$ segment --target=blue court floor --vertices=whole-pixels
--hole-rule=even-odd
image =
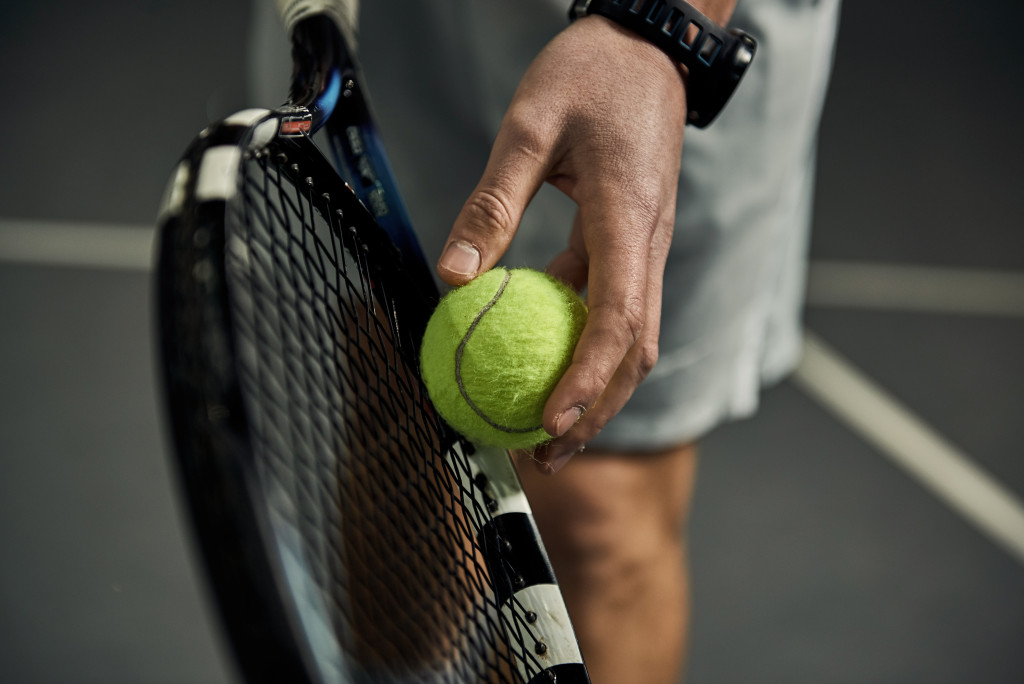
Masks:
[[[704,445],[691,528],[694,616],[689,677],[690,684],[770,683],[1005,684],[1024,682],[1024,191],[1022,3],[1009,0],[984,3],[853,0],[845,4],[834,78],[822,130],[804,363],[793,377],[765,393],[758,417],[717,430]],[[195,567],[172,483],[155,393],[150,280],[152,225],[166,179],[183,146],[211,120],[243,107],[247,2],[112,0],[106,2],[6,3],[0,10],[0,88],[9,103],[0,112],[0,664],[0,681],[22,683],[220,683],[237,681]]]

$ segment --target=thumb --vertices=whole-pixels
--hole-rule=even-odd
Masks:
[[[527,206],[547,176],[549,165],[549,148],[539,143],[539,138],[506,119],[498,133],[482,178],[464,205],[454,224],[437,266],[438,273],[445,282],[451,285],[462,285],[495,265],[507,249],[518,227]]]

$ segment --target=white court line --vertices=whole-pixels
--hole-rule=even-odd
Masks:
[[[37,265],[147,271],[152,268],[153,248],[155,229],[151,226],[114,225],[15,219],[0,219],[0,261]]]
[[[907,471],[922,484],[1006,550],[1020,562],[1024,564],[1024,504],[1011,492],[972,462],[968,456],[932,429],[815,335],[807,334],[803,359],[794,376],[795,383],[831,411],[858,434]]]
[[[815,336],[807,335],[804,358],[794,377],[796,383],[1004,548],[1024,564],[1024,506],[1007,489],[973,464],[971,460]],[[822,306],[912,310],[942,313],[1024,316],[1024,274],[855,263],[817,262],[810,265],[809,304]],[[49,265],[149,271],[152,267],[154,229],[150,226],[118,226],[0,218],[0,261]]]
[[[937,313],[1024,317],[1024,273],[1019,272],[850,262],[813,261],[808,276],[808,305],[822,307],[914,311]]]
[[[1014,272],[826,261],[811,262],[808,278],[808,305],[817,307],[915,311],[937,313],[1024,317],[1024,273]],[[40,265],[145,270],[152,268],[152,246],[154,231],[153,226],[129,226],[16,219],[0,219],[0,261],[28,263]]]

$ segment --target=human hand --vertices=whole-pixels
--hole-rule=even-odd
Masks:
[[[523,78],[501,126],[483,175],[455,222],[437,270],[450,285],[462,285],[497,264],[514,235],[528,203],[546,180],[577,202],[578,210],[567,248],[550,262],[547,271],[578,289],[588,288],[589,317],[571,364],[544,407],[543,426],[555,439],[533,455],[550,472],[556,472],[616,415],[656,362],[664,267],[671,239],[686,110],[684,74],[661,50],[602,17],[592,16],[575,21],[540,53]]]

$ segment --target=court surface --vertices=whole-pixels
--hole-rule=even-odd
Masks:
[[[928,15],[915,14],[913,2],[846,2],[833,84],[823,124],[805,362],[796,376],[766,394],[758,417],[714,432],[705,444],[691,530],[695,614],[689,683],[1018,682],[1024,677],[1024,246],[1020,124],[1022,49],[1013,32],[1024,18],[1021,4],[1005,0],[980,11],[966,1],[930,3]],[[9,104],[0,114],[0,546],[0,680],[16,682],[234,682],[191,559],[165,454],[154,384],[149,280],[151,229],[166,177],[184,144],[209,121],[246,105],[243,83],[247,3],[118,1],[5,6],[0,12],[0,84]],[[938,45],[956,49],[957,59],[933,60]],[[200,12],[211,23],[204,29],[192,20]],[[370,8],[366,21],[385,20]]]

